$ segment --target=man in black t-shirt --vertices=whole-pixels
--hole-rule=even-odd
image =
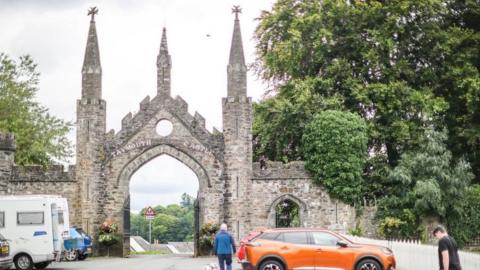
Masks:
[[[458,249],[457,244],[453,238],[448,235],[444,227],[439,225],[434,229],[433,234],[439,240],[438,245],[438,251],[440,270],[461,270],[460,262],[459,260]]]

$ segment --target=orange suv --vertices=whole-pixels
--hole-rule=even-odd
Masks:
[[[396,264],[393,252],[387,247],[354,243],[343,236],[328,230],[299,228],[297,229],[287,228],[289,229],[270,229],[262,232],[250,233],[250,235],[255,235],[255,237],[243,242],[239,250],[245,253],[247,257],[239,256],[244,270],[285,270],[290,269],[315,270],[395,270]]]

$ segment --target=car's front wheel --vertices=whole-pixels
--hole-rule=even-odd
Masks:
[[[71,250],[66,250],[65,253],[65,259],[68,261],[73,261],[77,260],[78,256],[78,252],[76,250],[70,249]]]
[[[14,263],[17,270],[32,270],[33,268],[33,264],[32,260],[30,256],[26,254],[20,254],[14,257]]]
[[[284,270],[284,268],[283,264],[278,261],[274,260],[267,260],[260,265],[259,270]]]
[[[380,270],[382,269],[377,261],[376,261],[372,259],[366,259],[364,260],[363,260],[357,264],[356,270]]]

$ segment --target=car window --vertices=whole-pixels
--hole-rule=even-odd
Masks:
[[[276,232],[278,233],[265,233],[260,236],[259,239],[270,240],[274,240],[278,237],[280,233]]]
[[[5,212],[0,212],[0,228],[3,228],[5,225]]]
[[[307,232],[286,232],[281,234],[283,237],[283,241],[288,243],[299,244],[308,244]]]
[[[0,235],[0,239],[1,241],[5,241],[6,239],[1,233]]]
[[[312,232],[312,235],[313,241],[315,245],[328,246],[336,246],[339,239],[335,236],[329,233],[325,232]]]

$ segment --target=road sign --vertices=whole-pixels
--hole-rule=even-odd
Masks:
[[[152,221],[155,217],[155,212],[153,208],[149,206],[145,212],[145,216],[148,221],[149,219],[149,243],[152,243],[151,239],[151,235]]]
[[[145,215],[146,219],[151,220],[153,220],[155,217],[155,212],[153,208],[152,207],[148,207],[146,211],[145,210]]]

